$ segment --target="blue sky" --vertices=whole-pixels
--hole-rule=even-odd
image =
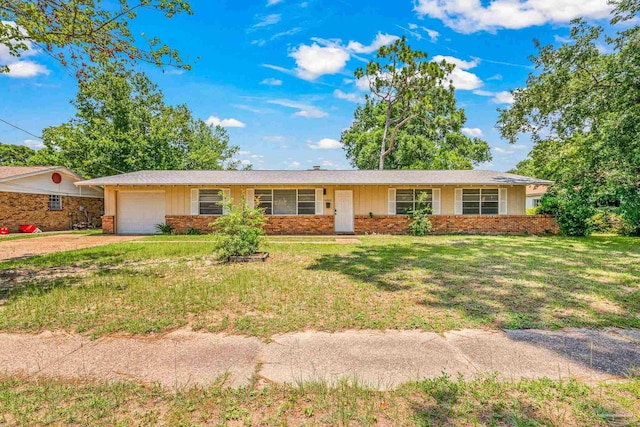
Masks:
[[[425,51],[437,59],[444,57],[457,65],[452,77],[459,105],[465,108],[468,119],[464,132],[484,138],[492,146],[493,161],[479,168],[505,171],[525,157],[532,146],[526,136],[513,146],[501,140],[495,126],[498,108],[507,108],[511,99],[509,91],[524,86],[531,69],[528,57],[535,53],[533,38],[545,44],[560,44],[569,37],[569,20],[581,16],[604,23],[610,10],[606,0],[396,0],[392,2],[380,0],[305,0],[215,1],[191,0],[194,15],[177,16],[168,21],[157,14],[144,13],[131,25],[134,31],[158,36],[194,65],[191,71],[164,70],[142,67],[164,92],[167,104],[187,103],[196,116],[227,128],[232,143],[240,146],[239,159],[257,169],[307,169],[316,164],[331,169],[351,168],[339,143],[341,131],[350,125],[354,109],[365,93],[352,76],[354,69],[365,64],[378,46],[406,34],[412,48]],[[77,85],[70,73],[42,53],[35,51],[17,61],[0,48],[0,64],[10,64],[11,73],[0,76],[0,117],[38,135],[46,127],[60,124],[70,119],[75,111],[68,102],[75,97]],[[0,123],[0,142],[39,146],[38,139]]]

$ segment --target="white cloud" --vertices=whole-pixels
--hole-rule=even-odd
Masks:
[[[294,58],[297,66],[296,73],[300,78],[307,80],[314,80],[323,75],[328,74],[334,74],[339,72],[343,69],[350,58],[350,55],[341,45],[333,43],[325,46],[321,46],[315,42],[311,45],[300,45],[288,55]]]
[[[247,166],[251,164],[251,161],[246,159],[240,161],[240,164],[244,166]]]
[[[206,119],[205,123],[210,126],[219,126],[227,128],[245,128],[245,123],[233,118],[221,119],[213,115]]]
[[[338,89],[337,89],[333,91],[334,98],[346,100],[350,102],[358,103],[363,101],[362,97],[360,95],[353,93],[346,93]]]
[[[281,86],[283,82],[281,80],[273,78],[266,78],[259,83],[263,85],[277,86]]]
[[[494,80],[501,81],[503,78],[504,77],[500,74],[496,74],[486,79],[489,81],[493,81]]]
[[[41,149],[45,146],[44,145],[43,141],[39,140],[25,139],[20,145],[26,146],[32,149],[37,150]]]
[[[514,145],[512,146],[513,148],[518,150],[522,150],[527,148],[526,145],[522,144],[518,145]]]
[[[280,3],[284,0],[268,0],[266,6],[269,7]]]
[[[425,26],[421,27],[423,31],[425,31],[429,37],[432,43],[438,42],[437,41],[440,34],[439,32],[425,27],[423,27]]]
[[[473,93],[480,96],[491,97],[493,103],[500,104],[514,104],[514,97],[509,91],[494,92],[482,90],[474,90]]]
[[[280,20],[282,15],[278,14],[270,14],[265,16],[260,17],[258,22],[252,26],[253,29],[265,27],[270,26],[277,24]]]
[[[414,30],[418,28],[418,25],[417,24],[409,23],[408,25],[409,29]]]
[[[264,136],[262,139],[262,140],[272,142],[283,142],[287,139],[283,136]]]
[[[241,150],[236,154],[241,155],[249,155],[252,153],[249,151],[245,151]]]
[[[301,165],[301,163],[297,161],[294,161],[288,164],[289,169],[290,168],[299,168]]]
[[[324,138],[316,143],[311,142],[313,141],[308,141],[308,146],[313,149],[329,150],[334,149],[338,149],[342,147],[342,143],[336,140],[328,138]]]
[[[470,137],[482,138],[483,134],[482,130],[479,128],[462,128],[461,131],[464,134]]]
[[[554,40],[559,43],[565,44],[570,43],[574,42],[572,41],[574,40],[569,37],[567,37],[556,35],[554,35]]]
[[[353,52],[363,54],[373,53],[373,52],[378,50],[381,47],[390,44],[399,39],[399,37],[394,35],[378,33],[373,41],[370,45],[366,46],[358,42],[354,41],[350,41],[347,46],[347,49]]]
[[[322,118],[327,116],[328,114],[322,110],[314,106],[298,102],[285,99],[276,99],[267,101],[268,103],[283,106],[288,108],[292,108],[298,110],[293,114],[294,116],[310,118]]]
[[[514,97],[510,92],[506,91],[502,91],[495,94],[495,95],[492,99],[493,102],[497,104],[512,104],[515,102]]]
[[[582,17],[590,19],[597,19],[606,18],[612,9],[607,0],[493,0],[486,2],[479,0],[417,0],[414,9],[419,17],[428,16],[432,18],[441,20],[445,25],[461,33],[472,33],[478,31],[495,31],[499,29],[517,29],[548,24],[564,24],[575,18]]]
[[[472,90],[481,87],[483,84],[482,80],[476,75],[466,70],[473,69],[479,64],[479,60],[475,59],[472,61],[466,61],[450,56],[437,55],[433,57],[433,61],[438,62],[444,61],[455,66],[449,77],[452,82],[456,90]]]
[[[514,154],[514,152],[515,151],[506,149],[499,147],[495,147],[493,148],[496,153],[505,154]]]
[[[27,60],[10,63],[7,65],[9,69],[8,73],[3,74],[14,78],[25,78],[34,77],[41,74],[47,75],[51,72],[44,66],[35,62]]]

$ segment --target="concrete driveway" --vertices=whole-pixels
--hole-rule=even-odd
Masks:
[[[25,239],[20,239],[4,241],[0,240],[0,261],[4,261],[20,259],[52,253],[105,245],[113,243],[124,242],[138,239],[142,236],[119,236],[96,234],[89,235],[83,234],[70,234],[55,234],[44,236]]]

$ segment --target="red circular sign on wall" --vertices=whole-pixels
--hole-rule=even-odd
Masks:
[[[54,183],[57,184],[61,183],[62,179],[61,175],[60,174],[56,172],[57,173],[53,173],[51,178]]]

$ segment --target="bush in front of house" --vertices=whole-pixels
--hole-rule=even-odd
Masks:
[[[162,223],[164,224],[156,224],[155,229],[159,232],[164,235],[169,235],[173,234],[173,228],[171,225]]]
[[[227,260],[232,256],[248,256],[258,252],[264,240],[264,227],[266,220],[262,209],[255,207],[250,207],[243,195],[241,204],[234,204],[232,199],[227,198],[220,202],[226,214],[221,216],[212,223],[210,225],[217,237],[214,243],[214,250],[218,258],[222,260]]]
[[[415,236],[423,236],[429,233],[432,229],[432,224],[429,216],[432,212],[432,210],[428,203],[426,194],[422,193],[416,201],[416,208],[409,212],[409,216],[411,221],[408,227],[411,234]]]
[[[561,232],[567,236],[587,236],[591,234],[593,230],[593,225],[591,219],[595,213],[595,209],[587,191],[581,189],[567,188],[558,188],[552,187],[541,199],[540,205],[537,208],[537,214],[548,214],[555,215]]]

